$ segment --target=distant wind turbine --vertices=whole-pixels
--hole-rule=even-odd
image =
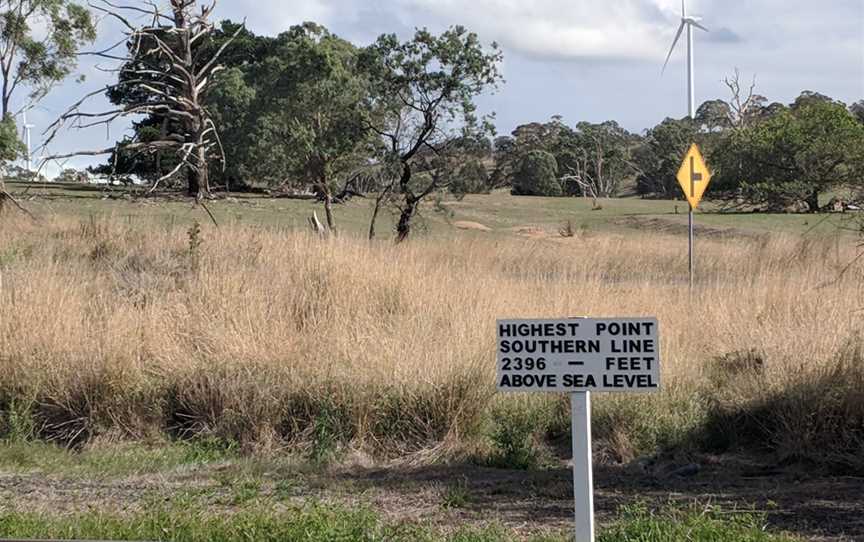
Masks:
[[[25,159],[27,171],[32,172],[32,161],[31,138],[31,131],[35,126],[27,123],[27,108],[22,110],[22,121],[23,119],[22,136],[24,137],[26,145],[26,155]]]
[[[695,118],[695,91],[694,86],[693,26],[707,32],[709,30],[700,23],[701,17],[686,16],[685,0],[682,0],[682,11],[681,22],[674,40],[664,63],[661,75],[665,72],[666,67],[678,41],[686,26],[687,34],[687,53],[688,75],[688,113],[691,118]]]

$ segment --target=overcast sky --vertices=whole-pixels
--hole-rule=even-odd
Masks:
[[[245,19],[254,33],[274,35],[306,19],[324,24],[333,32],[360,45],[370,43],[378,34],[394,32],[407,39],[418,26],[438,31],[459,23],[478,33],[483,43],[499,42],[504,54],[502,69],[506,81],[494,95],[481,97],[480,104],[483,112],[495,112],[498,131],[504,135],[521,123],[546,120],[560,113],[566,122],[616,120],[631,131],[641,132],[668,116],[681,117],[686,114],[685,49],[680,42],[663,77],[659,73],[680,19],[680,2],[671,0],[219,0],[218,18]],[[758,93],[773,101],[790,102],[804,89],[821,92],[848,103],[864,98],[864,0],[688,0],[688,14],[701,16],[710,33],[696,32],[696,104],[708,99],[729,97],[722,80],[737,68],[748,82],[755,74]],[[88,77],[84,83],[68,82],[57,89],[30,116],[34,125],[34,147],[39,145],[42,130],[63,110],[85,93],[109,82],[111,77],[82,62],[80,71]],[[51,154],[109,146],[129,128],[117,122],[108,134],[104,128],[62,133],[49,149]],[[116,29],[104,24],[100,29],[100,45],[118,41]],[[95,161],[81,158],[67,162],[66,166],[82,167]],[[93,109],[106,105],[96,100]]]

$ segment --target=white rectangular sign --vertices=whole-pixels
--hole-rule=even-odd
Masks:
[[[575,318],[571,319],[497,320],[497,388],[501,391],[524,392],[653,392],[659,389],[659,365],[660,361],[658,323],[656,318]]]

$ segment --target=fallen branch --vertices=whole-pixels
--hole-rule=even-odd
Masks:
[[[317,216],[317,214],[314,210],[312,216],[307,219],[311,229],[317,234],[322,237],[326,237],[328,234],[328,230],[321,222]]]
[[[201,206],[206,211],[214,225],[219,229],[219,225],[211,211],[203,201],[197,201],[197,204]]]
[[[20,204],[14,196],[4,189],[0,193],[0,211],[2,211],[3,206],[6,201],[10,201],[17,209],[30,218],[34,222],[38,223],[39,221],[35,215],[34,215]]]

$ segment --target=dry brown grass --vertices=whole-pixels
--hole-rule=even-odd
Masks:
[[[859,346],[862,272],[855,267],[838,279],[839,270],[854,257],[855,246],[832,241],[771,236],[758,240],[698,240],[698,287],[691,300],[686,289],[686,240],[638,233],[549,240],[458,237],[445,240],[416,240],[398,247],[349,239],[322,240],[304,234],[251,228],[202,226],[195,242],[185,230],[126,225],[114,220],[76,222],[58,218],[41,226],[4,216],[0,240],[0,410],[26,409],[33,414],[38,435],[77,444],[105,432],[129,437],[214,435],[253,446],[285,444],[305,449],[341,443],[389,455],[476,446],[495,421],[489,413],[503,408],[538,413],[540,431],[552,436],[565,428],[560,398],[495,395],[494,390],[494,321],[501,317],[621,316],[656,315],[661,323],[663,392],[653,397],[598,396],[596,434],[614,459],[623,460],[658,446],[761,443],[787,457],[825,457],[819,450],[825,437],[843,445],[832,451],[846,465],[849,454],[860,454],[864,422],[863,371]],[[823,404],[825,420],[812,420],[813,403]]]

